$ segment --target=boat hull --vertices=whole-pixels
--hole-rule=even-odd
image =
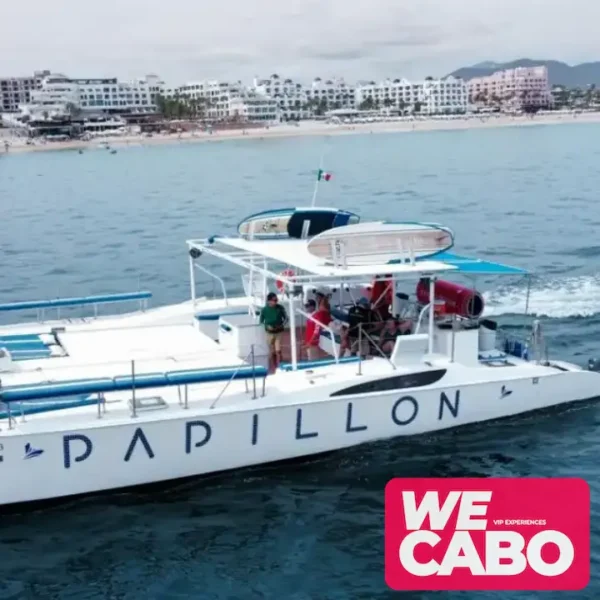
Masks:
[[[599,389],[600,375],[587,371],[558,371],[547,376],[461,385],[436,386],[425,389],[392,390],[382,393],[331,398],[330,394],[341,389],[339,382],[334,388],[320,388],[327,400],[305,400],[306,392],[293,393],[298,402],[283,404],[283,398],[273,397],[267,407],[266,398],[245,402],[243,408],[231,407],[212,411],[174,407],[170,418],[158,420],[142,414],[125,422],[108,424],[108,419],[98,419],[97,425],[51,432],[25,434],[17,429],[7,430],[4,420],[0,434],[0,464],[5,480],[11,484],[0,487],[0,506],[47,500],[163,482],[324,453],[378,440],[417,435],[510,416],[578,401],[594,400]]]

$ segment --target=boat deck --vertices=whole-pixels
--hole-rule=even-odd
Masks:
[[[244,364],[235,354],[204,335],[193,324],[137,327],[126,327],[102,329],[82,329],[55,334],[66,355],[18,362],[18,371],[2,375],[3,386],[56,380],[116,376],[131,373],[133,360],[138,373],[167,371]]]

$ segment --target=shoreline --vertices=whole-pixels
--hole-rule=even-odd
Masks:
[[[6,140],[10,145],[7,153],[0,145],[0,155],[33,152],[77,150],[100,150],[108,144],[112,149],[170,144],[199,143],[212,143],[230,140],[257,140],[318,136],[326,137],[330,136],[390,133],[409,133],[427,131],[450,131],[508,127],[522,127],[538,125],[557,125],[567,123],[600,123],[600,112],[593,113],[566,113],[537,115],[533,117],[523,116],[494,116],[454,118],[425,118],[410,120],[363,123],[347,123],[333,124],[304,121],[297,126],[282,124],[263,128],[220,130],[212,133],[198,132],[165,135],[155,134],[151,137],[140,135],[112,136],[100,137],[87,141],[78,140],[61,142],[39,142],[34,145],[26,145],[24,138],[4,136],[0,128],[0,140],[3,145]]]

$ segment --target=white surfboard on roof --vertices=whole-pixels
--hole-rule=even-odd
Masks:
[[[348,211],[327,207],[298,207],[293,208],[269,210],[254,214],[242,221],[238,226],[238,232],[240,236],[258,239],[279,239],[286,238],[297,239],[305,237],[311,237],[327,230],[359,222],[359,216]]]
[[[328,263],[352,265],[363,265],[404,260],[412,261],[418,258],[432,257],[442,252],[448,251],[454,245],[454,236],[452,230],[437,224],[413,222],[391,222],[379,221],[354,224],[325,231],[311,239],[306,246],[310,253]]]

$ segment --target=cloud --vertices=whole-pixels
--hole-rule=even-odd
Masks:
[[[6,2],[2,9],[3,33],[0,37],[0,74],[25,74],[35,69],[48,68],[75,76],[111,76],[132,77],[155,71],[172,82],[214,77],[243,78],[274,72],[295,77],[346,75],[348,79],[406,76],[441,75],[457,67],[486,60],[508,60],[529,55],[573,61],[597,60],[596,24],[600,18],[600,1],[592,0],[500,0],[414,0],[410,3],[393,0],[371,0],[367,3],[342,0],[224,0],[209,3],[192,0],[105,0],[98,4],[73,0],[29,0],[25,2]]]

